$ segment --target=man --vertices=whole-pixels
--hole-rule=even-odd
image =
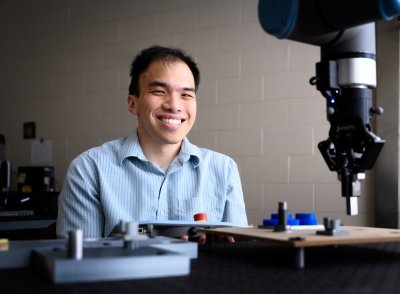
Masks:
[[[181,50],[157,46],[153,46],[144,50],[136,57],[131,66],[131,84],[129,88],[128,110],[139,119],[137,129],[132,136],[111,141],[83,153],[72,161],[68,170],[59,199],[59,206],[57,224],[57,236],[63,238],[68,237],[68,231],[77,228],[83,229],[85,238],[95,238],[106,237],[120,221],[159,220],[173,220],[192,221],[194,214],[201,212],[207,213],[209,221],[224,221],[246,226],[247,220],[240,179],[236,163],[226,155],[192,145],[186,137],[195,122],[196,114],[196,93],[199,85],[200,75],[196,63]]]

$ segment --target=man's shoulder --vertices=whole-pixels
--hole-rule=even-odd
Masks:
[[[235,162],[233,158],[228,155],[221,152],[203,147],[197,147],[199,151],[200,157],[200,161],[204,160],[212,163],[219,164],[223,163],[228,164],[235,164]]]
[[[128,137],[121,137],[116,139],[105,142],[98,146],[94,147],[91,148],[84,151],[75,158],[75,160],[86,160],[84,159],[100,160],[105,157],[109,158],[117,155],[121,147],[127,138]]]
[[[211,156],[222,157],[231,158],[226,154],[222,153],[218,151],[203,147],[197,147],[201,154],[207,156]]]
[[[119,149],[123,144],[126,139],[126,137],[121,137],[116,139],[105,142],[98,146],[94,147],[91,148],[85,151],[86,153],[95,155],[98,154],[111,152],[116,151],[120,150]]]

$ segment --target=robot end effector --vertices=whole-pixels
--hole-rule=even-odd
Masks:
[[[381,108],[373,109],[372,104],[372,92],[376,85],[375,20],[388,20],[400,14],[400,0],[260,0],[258,9],[260,23],[266,32],[281,39],[288,39],[314,45],[320,46],[321,52],[321,60],[316,65],[316,76],[310,79],[310,83],[316,86],[326,100],[327,118],[330,124],[329,138],[319,143],[318,147],[330,170],[337,172],[342,188],[342,196],[346,197],[347,214],[354,215],[358,213],[357,198],[360,194],[361,182],[365,177],[365,171],[372,168],[385,142],[371,131],[370,120],[372,116],[383,112]]]
[[[316,64],[316,76],[310,80],[311,85],[315,85],[325,98],[327,118],[331,126],[328,139],[319,143],[318,147],[326,163],[331,171],[336,171],[342,187],[342,196],[346,198],[347,214],[355,216],[358,212],[357,199],[361,194],[361,183],[365,178],[365,171],[372,168],[385,142],[373,133],[369,122],[372,116],[382,114],[382,108],[372,108],[372,92],[376,84],[376,78],[375,59],[370,56],[358,52],[344,58],[322,60]],[[358,31],[357,38],[369,36],[371,29],[365,26],[354,28],[351,31]]]

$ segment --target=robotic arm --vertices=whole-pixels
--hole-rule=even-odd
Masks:
[[[400,14],[400,0],[260,0],[258,8],[259,18],[261,25],[266,32],[280,39],[288,39],[313,45],[320,46],[320,61],[316,65],[316,76],[310,79],[310,83],[316,87],[326,99],[326,106],[327,118],[330,124],[329,138],[319,143],[318,147],[329,169],[337,172],[338,177],[341,182],[342,196],[346,198],[346,208],[348,216],[358,214],[357,198],[361,195],[361,181],[365,179],[365,171],[372,168],[385,142],[373,133],[369,122],[373,115],[383,113],[382,108],[372,108],[372,94],[376,84],[375,20],[388,20]]]

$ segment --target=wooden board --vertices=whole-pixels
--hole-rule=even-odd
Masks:
[[[227,235],[249,239],[264,241],[290,247],[298,248],[326,246],[335,245],[358,244],[375,243],[400,242],[400,230],[396,229],[391,229],[367,227],[345,226],[340,227],[340,231],[345,232],[345,235],[329,236],[321,235],[317,235],[315,230],[298,230],[283,232],[275,232],[271,229],[265,229],[253,227],[245,228],[200,228],[199,231],[208,234]]]

